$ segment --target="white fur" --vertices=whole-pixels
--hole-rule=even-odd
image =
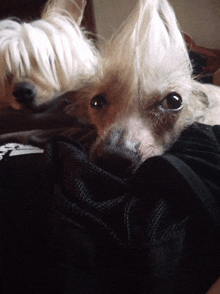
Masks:
[[[193,81],[193,86],[192,99],[189,101],[194,105],[192,105],[194,113],[194,120],[198,122],[210,125],[215,125],[220,124],[220,87],[210,84],[202,84],[196,81]]]
[[[3,87],[5,83],[5,94],[2,88],[2,99],[7,104],[12,104],[16,107],[14,99],[9,92],[13,90],[14,84],[21,81],[29,81],[33,83],[37,86],[37,96],[35,100],[36,105],[49,101],[53,97],[68,90],[74,90],[82,86],[86,81],[90,77],[94,74],[97,61],[97,52],[95,47],[79,26],[81,21],[85,3],[83,0],[54,0],[48,2],[44,11],[43,11],[41,19],[29,23],[23,22],[23,23],[10,19],[0,21],[0,80]]]

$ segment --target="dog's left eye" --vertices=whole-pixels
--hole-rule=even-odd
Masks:
[[[160,105],[160,108],[164,109],[162,110],[178,111],[182,109],[183,107],[183,103],[182,98],[178,93],[174,92],[172,92],[165,97]]]
[[[99,94],[95,96],[94,96],[91,101],[90,104],[92,108],[98,109],[102,109],[107,103],[106,95],[104,94]]]

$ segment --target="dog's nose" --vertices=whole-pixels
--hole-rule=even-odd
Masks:
[[[136,166],[140,163],[141,155],[139,149],[139,143],[130,141],[126,135],[126,131],[122,130],[115,130],[109,134],[106,138],[102,138],[98,140],[98,141],[94,146],[91,153],[91,160],[97,165],[111,173],[115,175],[123,177],[130,174]]]
[[[14,97],[15,97],[17,102],[20,103],[25,106],[30,106],[33,102],[34,98],[36,94],[36,90],[35,86],[31,83],[27,82],[20,82],[15,85],[13,93],[12,93]]]

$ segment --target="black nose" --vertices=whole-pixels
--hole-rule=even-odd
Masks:
[[[17,102],[22,104],[25,106],[30,106],[33,102],[36,94],[36,90],[35,86],[31,83],[27,82],[20,82],[22,83],[17,83],[14,88],[13,95],[16,99]]]
[[[94,163],[99,166],[103,169],[115,175],[122,177],[129,175],[133,170],[137,167],[141,160],[141,155],[139,149],[140,144],[130,141],[126,137],[126,132],[123,130],[116,130],[112,132],[105,138],[98,139],[98,142],[94,146],[91,153],[91,158]]]

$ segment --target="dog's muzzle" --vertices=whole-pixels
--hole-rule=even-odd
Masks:
[[[110,132],[107,137],[98,139],[98,140],[94,145],[91,151],[91,159],[94,163],[102,168],[107,171],[115,175],[122,177],[126,176],[132,173],[140,163],[141,159],[141,155],[139,151],[139,143],[131,142],[126,136],[126,130],[116,130]]]
[[[16,101],[26,107],[31,107],[34,101],[34,100],[36,93],[36,89],[34,85],[34,84],[27,82],[20,82],[22,83],[17,83],[14,88],[13,95],[16,99]]]

